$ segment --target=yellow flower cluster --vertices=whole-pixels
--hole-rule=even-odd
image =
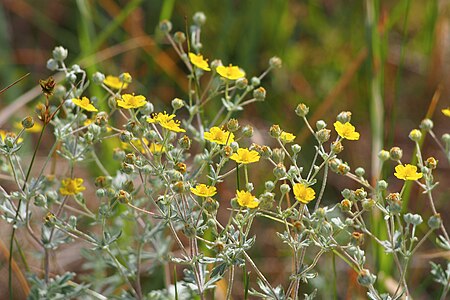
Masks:
[[[343,123],[339,122],[341,121],[336,121],[334,124],[335,129],[339,136],[345,139],[350,140],[359,140],[360,136],[360,134],[359,133],[355,131],[355,127],[351,124],[349,122]]]
[[[220,129],[222,128],[216,127],[211,127],[209,131],[204,133],[204,138],[209,141],[215,143],[222,145],[228,145],[234,142],[234,134],[230,132]]]
[[[122,99],[118,99],[116,104],[120,107],[127,109],[138,108],[144,106],[147,102],[145,97],[141,95],[134,96],[136,95],[133,94],[124,94],[123,96],[122,94]]]
[[[313,189],[302,183],[296,183],[293,187],[293,191],[296,199],[300,202],[306,204],[307,204],[313,200],[314,200],[315,196],[315,192]]]
[[[253,163],[259,161],[260,157],[260,156],[258,152],[254,150],[250,150],[246,148],[238,148],[237,153],[233,153],[230,158],[238,163],[244,164],[248,164]]]
[[[242,191],[237,190],[236,193],[236,198],[238,203],[241,207],[254,208],[258,207],[259,206],[259,202],[256,198],[256,197],[251,194],[250,192],[242,190]]]
[[[395,171],[397,171],[393,174],[399,179],[404,180],[417,180],[421,178],[422,178],[423,174],[419,172],[417,172],[417,167],[413,165],[407,164],[403,165],[398,165],[395,167]]]

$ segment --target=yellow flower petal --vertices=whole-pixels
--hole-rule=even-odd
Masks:
[[[195,188],[191,187],[190,189],[192,193],[198,196],[203,197],[210,197],[214,196],[217,192],[216,191],[216,187],[212,186],[208,186],[204,184],[197,184]]]
[[[203,56],[199,54],[195,54],[191,52],[189,52],[189,58],[192,64],[201,69],[207,71],[211,71],[208,64],[208,60],[203,58]]]
[[[395,167],[395,171],[397,171],[393,174],[399,179],[404,180],[417,180],[421,178],[422,178],[423,174],[419,172],[417,172],[417,167],[413,165],[407,164],[403,165],[398,165]]]
[[[61,181],[61,186],[59,190],[61,195],[75,195],[85,190],[85,187],[81,184],[83,184],[83,179],[81,178],[76,178],[72,179],[70,178],[66,178]]]
[[[345,139],[350,140],[359,140],[360,136],[360,134],[359,133],[355,131],[355,127],[351,124],[348,122],[344,123],[344,124],[338,121],[337,120],[334,124],[335,129],[339,136]]]
[[[228,145],[234,142],[234,134],[230,132],[223,130],[218,127],[211,127],[209,131],[204,133],[204,138],[209,141],[212,142],[222,145]]]
[[[237,163],[248,164],[259,161],[260,157],[258,152],[254,150],[249,150],[246,148],[238,148],[237,153],[233,153],[230,158],[231,159],[237,162]]]
[[[141,95],[134,96],[136,95],[133,94],[124,94],[123,96],[122,94],[122,99],[118,99],[116,104],[120,107],[127,109],[138,108],[144,106],[147,102],[145,97]]]
[[[445,116],[450,117],[450,107],[446,108],[441,110],[441,111]]]
[[[305,184],[300,183],[296,183],[293,187],[293,191],[296,199],[302,203],[307,204],[315,198],[315,191],[311,188],[309,187]]]
[[[244,191],[245,190],[239,191],[237,189],[236,193],[237,199],[238,204],[243,207],[251,208],[255,208],[258,207],[259,203],[259,201],[257,201],[256,197],[251,194],[250,192]]]
[[[232,66],[231,64],[228,66],[218,66],[216,69],[217,73],[221,76],[230,80],[235,80],[241,78],[245,76],[245,74],[243,71],[242,72],[238,66]]]
[[[88,111],[93,112],[97,112],[98,110],[90,101],[87,97],[82,97],[82,99],[74,98],[72,100],[73,103],[79,107]]]
[[[103,82],[104,84],[113,89],[119,90],[120,89],[125,89],[128,87],[128,83],[124,82],[121,81],[119,77],[108,75]]]

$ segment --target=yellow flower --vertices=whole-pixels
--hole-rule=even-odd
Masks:
[[[40,133],[42,129],[42,125],[41,124],[36,122],[33,127],[29,128],[25,128],[26,132],[33,133]],[[15,122],[14,125],[14,127],[18,129],[22,129],[23,127],[21,123],[22,122]]]
[[[305,184],[300,183],[296,183],[293,187],[293,189],[295,197],[298,201],[302,203],[307,204],[315,198],[315,191],[311,188],[309,187]]]
[[[359,140],[360,135],[359,133],[355,131],[355,127],[351,124],[348,122],[347,122],[344,124],[338,121],[337,120],[334,124],[335,129],[338,134],[343,138],[349,140]]]
[[[442,112],[445,116],[450,117],[450,107],[446,108],[441,110]]]
[[[204,133],[204,138],[209,141],[212,142],[222,145],[228,145],[234,142],[234,134],[230,132],[223,130],[218,127],[211,127],[209,131]]]
[[[228,67],[222,66],[218,66],[216,69],[217,73],[221,76],[230,80],[235,80],[241,78],[245,76],[245,74],[243,71],[242,72],[238,66],[232,66],[231,63]]]
[[[84,179],[80,178],[76,178],[72,179],[70,178],[66,178],[61,181],[61,186],[59,190],[62,196],[63,195],[75,195],[85,190],[85,188],[82,184]]]
[[[254,208],[258,207],[259,203],[259,201],[257,201],[256,197],[251,194],[250,192],[244,191],[245,190],[239,191],[237,189],[237,201],[241,207]]]
[[[124,94],[123,96],[122,94],[122,99],[118,99],[117,102],[118,106],[126,109],[137,108],[144,106],[147,102],[145,97],[141,95],[134,96],[136,95],[132,94]]]
[[[189,52],[189,58],[192,64],[201,69],[207,71],[211,71],[208,64],[207,59],[204,59],[202,55]]]
[[[195,188],[191,187],[190,189],[192,193],[198,196],[203,197],[210,197],[214,196],[217,192],[216,191],[216,187],[212,186],[208,186],[204,184],[197,184]]]
[[[81,108],[91,112],[96,112],[99,110],[93,106],[93,105],[87,97],[82,97],[82,99],[77,98],[73,98],[72,101],[74,104]]]
[[[119,77],[109,75],[104,79],[103,83],[109,87],[113,89],[117,89],[117,90],[121,89],[125,89],[128,87],[128,83],[124,82],[121,81]]]
[[[16,134],[11,132],[8,132],[4,130],[0,129],[0,137],[2,141],[4,141],[6,137],[6,136],[10,136],[14,138],[14,139],[16,138]],[[23,138],[19,138],[17,141],[17,143],[21,143],[23,140]]]
[[[161,153],[165,152],[165,147],[162,147],[164,146],[158,143],[151,143],[149,146],[149,148],[150,152],[154,154],[157,153]]]
[[[253,150],[249,150],[246,148],[238,148],[237,153],[233,153],[230,158],[238,163],[247,164],[248,164],[259,161],[260,157],[257,151]]]
[[[293,142],[293,140],[297,137],[291,133],[290,133],[283,131],[280,136],[281,141],[284,143],[289,143]]]
[[[174,132],[185,132],[185,130],[184,129],[180,127],[180,121],[174,120],[175,116],[174,114],[169,115],[165,112],[163,113],[155,113],[151,118],[147,118],[147,122],[150,123],[157,123],[162,126],[162,127]]]
[[[417,172],[417,167],[413,165],[407,164],[403,165],[398,165],[395,167],[395,171],[397,171],[393,174],[399,179],[406,180],[417,180],[421,178],[422,178],[423,174],[419,172]]]

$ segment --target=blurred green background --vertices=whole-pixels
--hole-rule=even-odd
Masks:
[[[174,51],[157,29],[160,19],[171,19],[175,31],[184,31],[190,26],[192,14],[202,10],[208,18],[202,32],[203,54],[210,59],[219,58],[226,64],[230,63],[241,66],[249,76],[257,76],[266,69],[270,57],[279,56],[283,61],[283,68],[275,70],[261,82],[267,91],[266,102],[251,105],[240,117],[241,122],[253,124],[255,130],[255,141],[269,144],[266,133],[271,124],[280,124],[283,129],[299,136],[299,142],[304,148],[304,162],[313,154],[312,141],[303,123],[293,112],[295,107],[301,100],[311,107],[310,120],[312,124],[321,118],[331,125],[339,111],[350,110],[353,114],[352,122],[363,136],[359,142],[345,145],[343,157],[352,167],[363,166],[369,175],[381,172],[375,162],[378,151],[396,145],[404,149],[404,162],[413,161],[413,145],[407,137],[410,130],[417,127],[427,114],[435,120],[435,131],[438,137],[449,130],[449,120],[440,113],[440,109],[449,106],[450,38],[450,4],[446,1],[429,0],[423,1],[400,0],[396,1],[367,0],[363,1],[329,0],[287,1],[280,0],[240,1],[210,1],[202,0],[180,1],[105,0],[49,1],[1,0],[0,8],[0,89],[29,72],[30,76],[0,96],[0,110],[4,111],[19,103],[11,113],[0,115],[0,128],[11,129],[9,119],[23,117],[32,112],[37,99],[23,95],[37,85],[39,79],[47,78],[51,73],[45,66],[53,48],[59,44],[69,49],[69,63],[78,63],[92,73],[98,70],[104,73],[117,75],[126,71],[134,77],[134,92],[145,94],[161,110],[170,105],[171,98],[184,96],[187,89],[186,70]],[[434,156],[442,162],[437,180],[444,183],[437,191],[440,200],[448,197],[449,168],[434,142],[426,138],[423,152]],[[326,196],[330,204],[340,201],[339,189],[357,187],[344,178],[332,174]],[[413,273],[410,280],[417,282],[416,297],[432,298],[433,282]],[[429,212],[426,203],[412,188],[409,210]],[[341,295],[350,297],[357,289],[349,278],[348,285],[341,285]],[[416,261],[415,270],[428,273],[429,267],[427,259]],[[437,210],[448,217],[450,210],[445,201],[438,200]],[[269,271],[275,268],[269,259],[262,271]],[[268,277],[282,281],[278,271]],[[401,183],[393,180],[391,187],[394,191]],[[392,174],[392,169],[386,168],[384,174]],[[90,93],[95,94],[97,89],[92,85]],[[389,271],[389,265],[377,267]],[[319,278],[315,284],[320,287],[321,283]],[[376,260],[372,265],[383,264]]]

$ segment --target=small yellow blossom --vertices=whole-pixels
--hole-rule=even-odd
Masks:
[[[180,121],[176,120],[174,120],[175,116],[174,114],[169,115],[165,112],[163,113],[157,113],[153,114],[151,118],[147,118],[147,122],[150,123],[156,123],[162,126],[162,127],[174,132],[185,132],[185,130],[184,129],[180,127]]]
[[[29,128],[25,128],[26,132],[33,133],[40,133],[42,129],[42,125],[41,124],[36,122],[33,127]],[[23,124],[22,126],[21,122],[15,122],[14,125],[14,127],[18,129],[22,129],[23,128]]]
[[[204,184],[199,184],[194,187],[196,188],[191,187],[190,189],[192,193],[198,196],[203,197],[210,197],[214,196],[217,192],[216,191],[216,187],[212,186],[208,186]]]
[[[10,136],[14,138],[16,138],[16,134],[11,132],[7,132],[7,131],[0,129],[0,137],[2,141],[4,141],[6,137],[6,136]],[[17,143],[20,143],[24,140],[21,138],[20,137],[17,141]]]
[[[245,73],[237,66],[232,66],[231,64],[228,66],[218,66],[216,69],[217,73],[221,76],[230,80],[235,80],[241,78],[245,76]]]
[[[81,108],[91,112],[97,112],[98,110],[90,101],[87,97],[82,97],[82,99],[77,98],[73,98],[72,101],[74,104]]]
[[[165,147],[162,147],[164,146],[158,143],[151,143],[149,146],[149,148],[150,152],[154,154],[157,153],[161,153],[165,152]]]
[[[450,107],[446,108],[441,110],[442,112],[445,116],[450,117]]]
[[[147,102],[145,97],[141,95],[134,96],[136,95],[132,94],[124,94],[123,96],[122,94],[122,99],[118,99],[117,102],[118,106],[126,109],[137,108],[144,106]]]
[[[259,203],[259,201],[257,201],[256,197],[251,194],[250,192],[242,190],[243,191],[239,191],[237,189],[237,201],[241,207],[254,208],[258,207]]]
[[[66,178],[61,181],[61,186],[59,190],[62,196],[63,195],[75,195],[85,190],[85,188],[82,184],[84,179],[80,178],[76,178],[72,179],[70,178]]]
[[[208,64],[208,60],[203,58],[203,56],[199,54],[195,54],[191,52],[189,52],[189,58],[192,64],[201,69],[207,71],[211,71]]]
[[[247,164],[248,164],[259,161],[260,157],[257,151],[253,150],[249,150],[246,148],[238,148],[237,153],[233,153],[230,158],[238,163]]]
[[[291,133],[290,133],[283,131],[280,136],[281,141],[284,143],[289,143],[293,142],[293,140],[297,137]]]
[[[403,165],[398,165],[395,167],[395,171],[397,171],[393,174],[399,179],[405,180],[417,180],[421,178],[422,178],[423,174],[419,172],[417,172],[417,167],[413,165],[407,164]]]
[[[204,133],[204,138],[209,141],[212,142],[222,145],[228,145],[234,142],[234,134],[230,132],[220,129],[222,128],[216,127],[211,127],[209,131]]]
[[[306,204],[307,204],[315,198],[315,191],[311,188],[309,187],[305,184],[300,183],[296,183],[293,187],[293,191],[296,199],[300,202]]]
[[[351,124],[348,122],[347,122],[344,124],[338,121],[337,120],[334,124],[335,129],[338,134],[343,138],[349,140],[359,140],[360,135],[359,133],[355,131],[355,127]]]
[[[109,75],[104,79],[103,83],[109,87],[113,89],[117,89],[117,90],[121,89],[125,89],[128,87],[128,83],[124,82],[121,81],[119,77]]]

